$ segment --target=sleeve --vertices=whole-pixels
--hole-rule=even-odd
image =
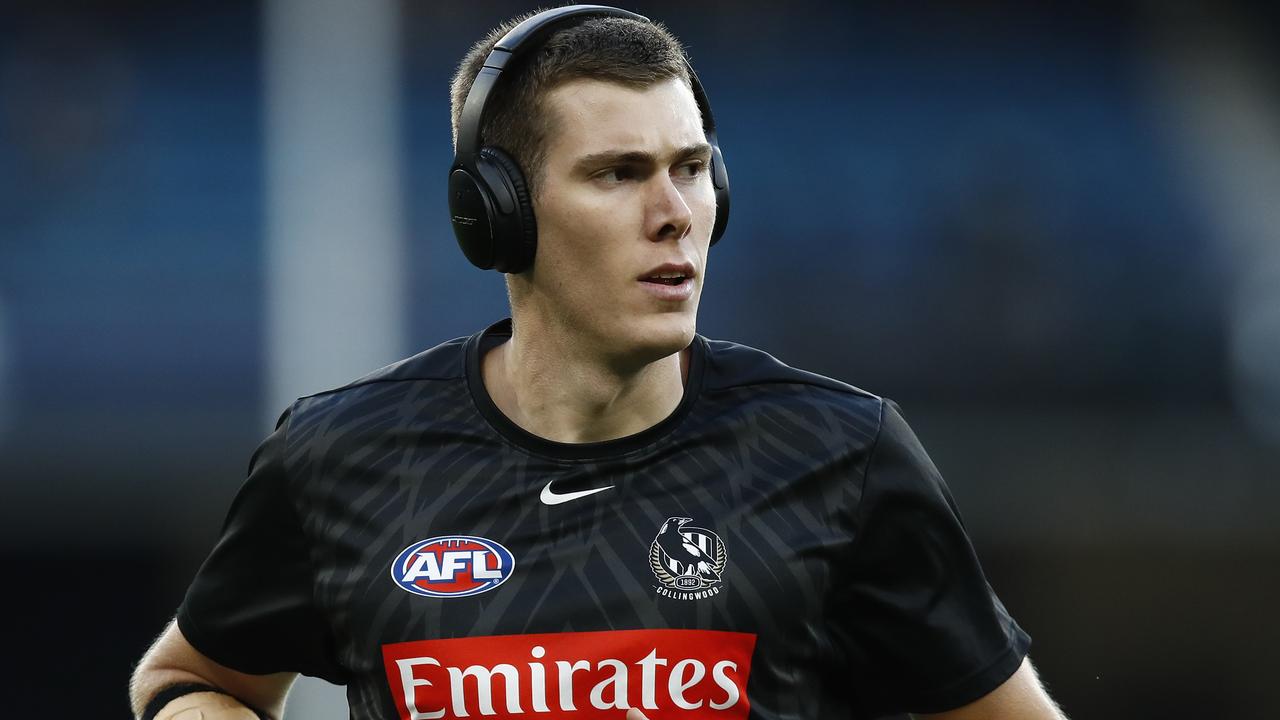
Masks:
[[[894,404],[887,400],[882,403],[882,424],[871,451],[856,516],[855,536],[848,567],[836,592],[840,616],[835,626],[849,658],[863,709],[872,715],[907,712],[924,713],[954,709],[982,697],[1000,685],[1017,670],[1030,647],[1030,637],[1016,624],[989,586],[947,486]]]
[[[249,674],[295,672],[322,678],[339,685],[346,682],[346,674],[336,659],[332,634],[314,600],[314,579],[307,542],[295,508],[289,497],[284,459],[289,413],[285,413],[274,431],[257,450],[250,462],[249,475],[233,502],[224,523],[219,541],[196,574],[177,612],[177,623],[184,636],[197,650],[224,666]]]

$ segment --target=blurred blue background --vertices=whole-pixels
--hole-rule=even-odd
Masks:
[[[897,399],[952,486],[997,592],[1035,639],[1033,658],[1068,713],[1081,718],[1276,717],[1280,584],[1280,12],[1254,3],[770,3],[766,2],[623,3],[667,24],[686,44],[714,105],[735,199],[728,234],[712,253],[699,331],[761,347],[785,360]],[[456,249],[446,216],[444,178],[451,157],[447,80],[471,41],[527,4],[400,2],[127,2],[5,4],[0,11],[0,515],[15,647],[3,659],[13,717],[44,712],[72,686],[81,708],[124,717],[129,669],[170,616],[215,534],[252,451],[290,397],[331,386],[505,315],[501,276],[472,269]]]

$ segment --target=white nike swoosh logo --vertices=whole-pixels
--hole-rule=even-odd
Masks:
[[[584,497],[610,489],[614,487],[613,485],[588,490],[559,494],[552,491],[551,487],[552,483],[548,482],[541,491],[540,498],[541,502],[547,505],[555,505],[560,504]]]

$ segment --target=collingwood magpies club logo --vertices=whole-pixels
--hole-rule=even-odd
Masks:
[[[686,517],[670,517],[661,526],[650,547],[649,560],[651,569],[660,584],[655,588],[661,596],[689,600],[705,598],[718,594],[722,587],[722,576],[727,563],[727,551],[719,536],[707,529],[688,525],[693,519]]]

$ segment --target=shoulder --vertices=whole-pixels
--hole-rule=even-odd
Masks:
[[[282,422],[287,419],[292,429],[321,422],[337,413],[347,420],[366,416],[386,410],[388,405],[400,402],[416,386],[424,383],[437,385],[442,389],[451,385],[465,385],[465,357],[467,337],[453,339],[374,371],[343,385],[299,398],[282,416]]]
[[[811,388],[844,397],[853,402],[867,401],[880,402],[880,397],[847,383],[825,376],[793,367],[782,362],[769,353],[746,345],[728,341],[703,338],[706,344],[707,376],[704,387],[709,392],[719,391],[742,387],[777,385]]]
[[[860,435],[876,435],[888,400],[845,382],[788,365],[767,352],[739,343],[704,338],[706,345],[706,365],[703,391],[708,397],[731,396],[734,402],[755,406],[771,406],[785,411],[824,415],[829,422],[856,425]]]

